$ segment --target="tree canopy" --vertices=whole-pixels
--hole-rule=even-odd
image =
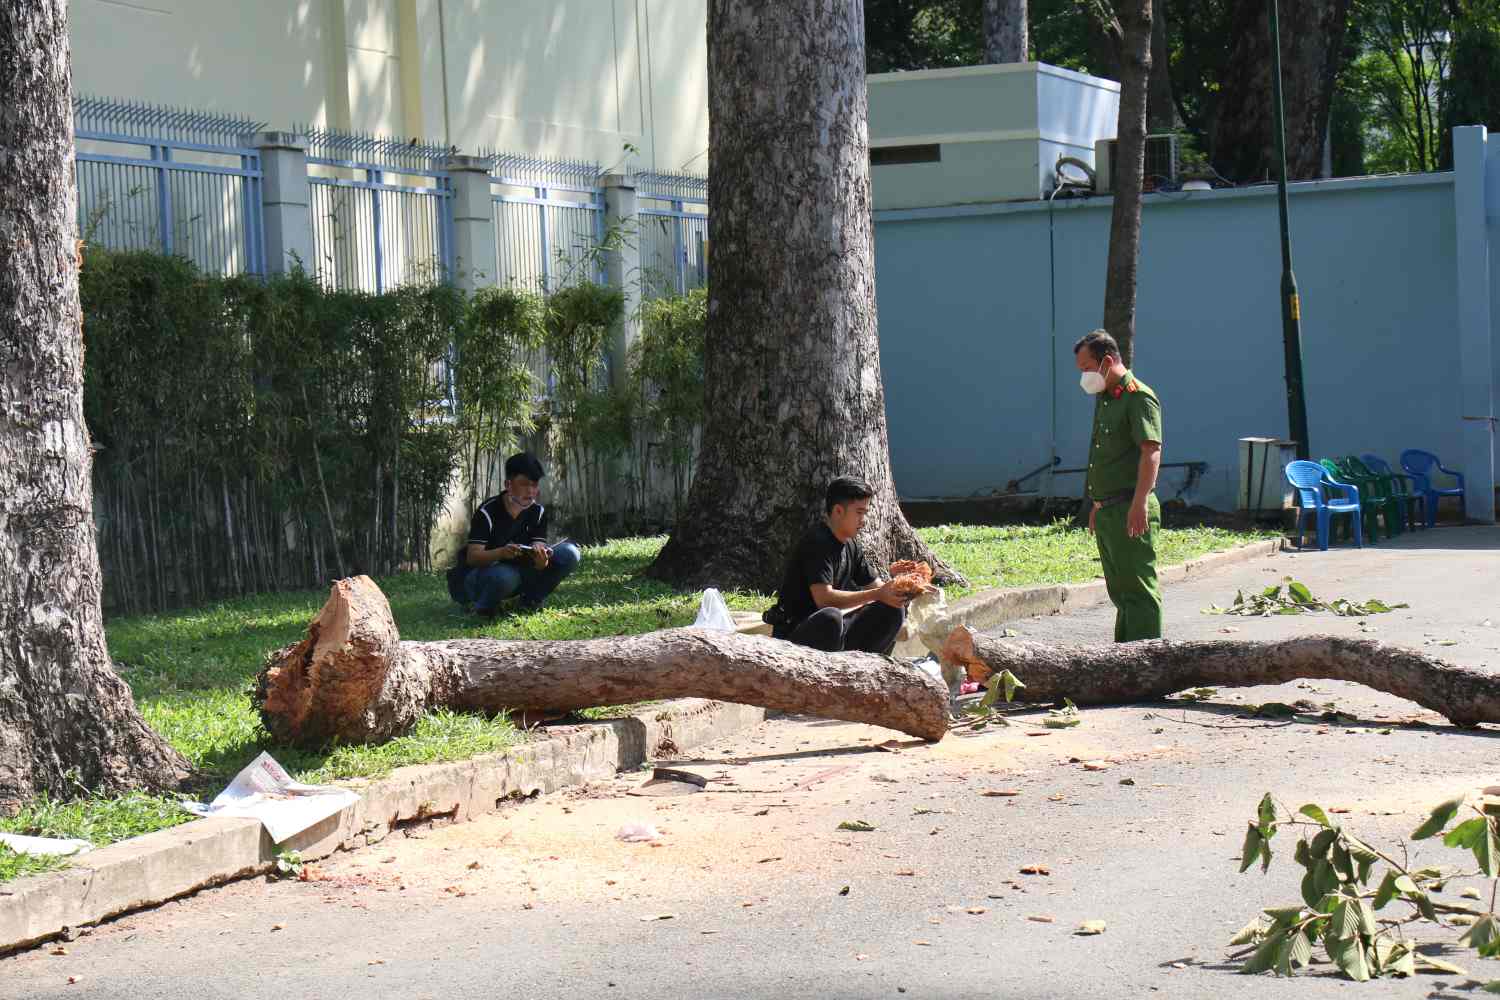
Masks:
[[[1444,169],[1451,166],[1451,129],[1458,124],[1500,124],[1500,5],[1491,0],[1334,0],[1323,4],[1282,4],[1284,73],[1289,79],[1299,72],[1330,89],[1324,126],[1316,113],[1308,123],[1304,164],[1317,163],[1318,169],[1293,171],[1307,177],[1323,173],[1322,152],[1310,148],[1326,128],[1329,136],[1328,166],[1334,176]],[[1220,146],[1258,145],[1243,128],[1223,128],[1258,102],[1256,93],[1235,95],[1247,86],[1245,62],[1259,58],[1258,49],[1236,52],[1247,27],[1264,23],[1265,0],[1158,0],[1156,13],[1165,38],[1165,61],[1160,50],[1152,55],[1157,73],[1165,62],[1173,109],[1182,133],[1233,181],[1258,180],[1258,149],[1215,148],[1216,135]],[[983,0],[866,0],[867,69],[881,72],[979,64],[984,61]],[[1030,0],[1030,59],[1114,79],[1121,77],[1116,54],[1088,11],[1090,0]],[[1321,6],[1342,23],[1321,26],[1312,45],[1293,44],[1299,10]],[[1301,29],[1295,42],[1306,42],[1310,32]]]

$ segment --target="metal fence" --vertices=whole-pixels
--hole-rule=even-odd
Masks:
[[[581,280],[604,281],[603,266],[596,251],[604,239],[605,208],[597,164],[583,161],[554,160],[518,155],[492,154],[490,173],[497,252],[496,281],[547,293]]]
[[[451,179],[444,167],[451,151],[436,145],[305,127],[298,130],[307,136],[311,218],[315,258],[313,268],[327,286],[378,293],[409,282],[447,280],[453,267],[453,228]]]
[[[637,175],[639,244],[642,290],[643,298],[653,298],[677,295],[706,284],[708,276],[708,252],[707,179],[701,176],[665,173],[643,173]]]
[[[79,230],[85,238],[115,249],[145,249],[188,257],[206,272],[266,274],[261,163],[258,151],[244,143],[266,124],[247,118],[88,97],[75,98]],[[379,292],[415,281],[451,279],[454,262],[453,182],[445,167],[454,150],[426,143],[302,127],[306,137],[314,259],[305,263],[329,287]],[[490,178],[496,250],[494,281],[547,293],[581,280],[607,281],[599,248],[607,241],[604,196],[597,163],[491,153]],[[638,224],[617,235],[638,245],[640,272],[625,279],[639,282],[645,298],[678,294],[707,283],[707,179],[687,174],[645,173],[637,175]]]
[[[245,145],[246,136],[264,129],[265,124],[245,117],[213,114],[80,95],[74,99],[79,232],[84,239],[118,250],[147,250],[189,258],[206,272],[228,274],[265,274],[260,158],[256,150]]]

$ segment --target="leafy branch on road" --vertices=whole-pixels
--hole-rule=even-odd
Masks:
[[[1389,604],[1373,598],[1360,604],[1341,597],[1326,602],[1315,597],[1306,585],[1288,576],[1280,583],[1270,585],[1260,592],[1247,597],[1243,591],[1237,591],[1234,602],[1227,608],[1214,605],[1202,610],[1204,614],[1267,617],[1274,615],[1294,615],[1318,612],[1325,612],[1344,617],[1362,617],[1409,607],[1407,603]]]
[[[974,717],[957,725],[981,729],[992,723],[1001,726],[1009,726],[1009,722],[997,707],[1002,697],[1007,704],[1013,702],[1016,692],[1027,687],[1008,669],[1003,669],[989,677],[985,684],[986,694],[966,709],[967,714]],[[1063,707],[1049,710],[1041,722],[1048,729],[1072,728],[1081,724],[1082,716],[1077,707],[1069,698],[1063,698]]]
[[[1278,805],[1267,792],[1247,827],[1240,860],[1241,873],[1259,861],[1263,873],[1270,868],[1273,838],[1282,827],[1294,828],[1301,834],[1292,856],[1303,868],[1301,904],[1265,909],[1230,941],[1231,946],[1252,946],[1241,972],[1289,975],[1311,963],[1314,948],[1320,941],[1329,959],[1354,980],[1363,981],[1382,976],[1406,977],[1420,970],[1466,976],[1465,970],[1418,950],[1403,928],[1422,921],[1446,928],[1465,928],[1455,943],[1475,950],[1480,957],[1500,957],[1500,922],[1495,913],[1496,891],[1500,886],[1500,799],[1485,795],[1457,797],[1438,805],[1410,837],[1416,841],[1444,834],[1443,845],[1471,853],[1478,864],[1477,872],[1410,865],[1403,844],[1401,861],[1344,830],[1322,807],[1312,803],[1278,817]],[[1433,900],[1450,879],[1482,877],[1491,880],[1488,909]],[[1399,916],[1376,916],[1392,904],[1409,908]],[[1464,898],[1482,899],[1478,890],[1464,889]],[[1484,985],[1488,992],[1500,992],[1500,980]]]

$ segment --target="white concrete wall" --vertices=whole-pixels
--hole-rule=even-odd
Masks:
[[[70,5],[73,82],[79,93],[250,115],[279,130],[303,123],[397,136],[419,136],[474,152],[482,148],[597,161],[605,168],[619,161],[627,143],[640,149],[636,165],[643,169],[707,168],[706,0],[259,0],[76,0]]]

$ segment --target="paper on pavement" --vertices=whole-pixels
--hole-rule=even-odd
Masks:
[[[351,790],[335,786],[306,785],[294,781],[268,753],[264,752],[244,768],[210,804],[182,802],[184,808],[200,816],[241,816],[259,819],[275,843],[279,843],[352,805],[359,797]]]

